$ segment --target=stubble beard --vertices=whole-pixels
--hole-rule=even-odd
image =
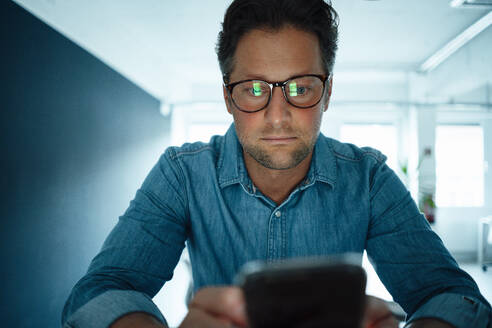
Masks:
[[[316,134],[313,139],[308,142],[303,141],[293,150],[288,155],[288,161],[280,160],[275,157],[274,151],[270,151],[261,145],[259,144],[248,144],[246,140],[240,140],[244,150],[247,153],[257,162],[265,168],[276,170],[285,170],[293,168],[299,165],[313,150],[318,135]]]
[[[252,157],[259,164],[266,168],[276,170],[286,170],[291,169],[299,165],[314,149],[315,144],[319,135],[320,131],[322,112],[320,112],[320,116],[315,123],[313,132],[315,131],[311,137],[306,142],[298,135],[297,137],[300,142],[298,146],[290,153],[290,157],[288,161],[277,160],[273,151],[270,151],[258,143],[248,144],[248,136],[243,135],[237,130],[241,130],[237,120],[235,117],[236,130],[240,143],[242,146],[244,151]],[[293,130],[288,126],[283,126],[281,129],[289,132]],[[265,132],[269,132],[273,129],[269,127],[263,131]],[[292,135],[292,133],[287,133],[287,135]]]

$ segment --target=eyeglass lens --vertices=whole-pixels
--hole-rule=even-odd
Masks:
[[[287,81],[284,87],[284,93],[289,103],[297,107],[306,108],[314,106],[321,98],[323,91],[323,83],[320,78],[313,76],[306,76],[297,78]],[[232,91],[232,97],[235,103],[241,110],[250,111],[256,111],[266,106],[269,102],[271,90],[268,82],[257,80],[247,81],[237,84]]]

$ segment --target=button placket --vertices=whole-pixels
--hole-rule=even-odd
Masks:
[[[283,220],[285,215],[282,211],[277,209],[272,212],[270,216],[269,228],[268,251],[268,258],[270,261],[279,259],[283,257],[284,249],[284,238],[285,228]]]

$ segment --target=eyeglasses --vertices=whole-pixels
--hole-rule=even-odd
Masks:
[[[241,111],[250,113],[259,111],[267,107],[271,99],[274,87],[281,87],[283,92],[284,97],[289,104],[298,108],[310,108],[316,105],[320,102],[324,92],[325,84],[329,76],[309,74],[305,75],[292,77],[285,81],[281,82],[270,82],[252,79],[248,80],[244,80],[224,85],[226,88],[235,106]]]

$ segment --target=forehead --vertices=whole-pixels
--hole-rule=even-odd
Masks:
[[[289,26],[274,31],[266,29],[255,29],[247,33],[239,40],[234,57],[234,66],[231,76],[231,81],[236,78],[263,77],[270,80],[279,80],[286,79],[294,75],[313,73],[318,74],[324,74],[321,54],[317,35]]]

